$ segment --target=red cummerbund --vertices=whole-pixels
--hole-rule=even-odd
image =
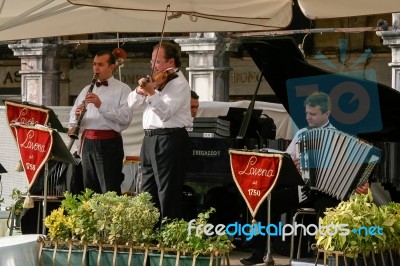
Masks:
[[[120,136],[120,133],[113,130],[92,130],[88,129],[83,132],[83,138],[92,139],[108,139],[115,138]]]

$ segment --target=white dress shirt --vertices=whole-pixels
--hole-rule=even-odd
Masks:
[[[178,77],[173,79],[167,83],[160,93],[158,90],[154,95],[147,97],[138,94],[135,90],[131,92],[128,98],[128,105],[133,108],[143,105],[147,105],[143,114],[143,128],[146,129],[169,128],[181,128],[189,126],[191,122],[190,101],[191,98],[190,93],[190,88],[188,83],[182,72],[176,70]]]
[[[87,104],[87,110],[83,117],[81,124],[81,132],[85,129],[104,130],[113,130],[117,132],[120,132],[128,128],[132,119],[132,109],[128,106],[127,99],[131,90],[128,85],[112,77],[108,79],[108,86],[102,86],[98,87],[95,85],[92,92],[98,96],[102,102],[100,107],[96,108],[93,104]],[[90,85],[87,85],[78,96],[73,107],[70,112],[69,127],[75,127],[77,123],[75,112],[77,106],[83,102]]]
[[[289,146],[287,147],[286,152],[288,154],[292,157],[292,159],[296,158],[296,143],[297,143],[299,139],[299,135],[304,132],[311,129],[310,127],[305,127],[297,131],[291,142]],[[324,128],[335,129],[335,128],[329,121],[320,127],[318,128]]]

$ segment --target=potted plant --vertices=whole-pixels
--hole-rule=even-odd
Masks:
[[[201,230],[197,233],[195,228],[204,228],[209,218],[210,213],[214,212],[215,208],[212,208],[204,213],[200,213],[196,219],[189,222],[182,219],[175,219],[171,221],[167,219],[163,220],[161,228],[157,233],[157,239],[159,243],[159,252],[153,253],[150,254],[150,265],[160,265],[160,259],[164,265],[211,265],[209,261],[212,261],[212,265],[220,265],[221,257],[225,255],[233,249],[233,245],[226,234],[226,233],[219,235],[207,235]]]
[[[341,261],[348,260],[358,260],[358,264],[366,264],[371,260],[375,260],[375,254],[379,255],[377,259],[381,259],[383,253],[398,249],[400,245],[400,204],[396,203],[378,207],[373,201],[372,194],[370,190],[367,195],[356,194],[347,201],[343,201],[335,208],[327,208],[324,218],[320,219],[320,228],[326,228],[323,230],[318,230],[316,236],[318,249],[328,254],[341,253]],[[348,229],[347,234],[341,234],[337,230],[339,226]]]
[[[20,222],[21,216],[23,209],[23,205],[24,201],[22,200],[21,199],[22,196],[26,196],[27,194],[27,192],[23,192],[19,189],[18,188],[14,188],[11,193],[10,196],[13,201],[13,203],[11,206],[7,207],[7,211],[12,212],[14,212],[10,215],[14,215],[14,226],[15,228],[19,228],[20,226]]]
[[[86,190],[81,195],[73,195],[67,192],[60,208],[53,211],[50,215],[45,218],[45,224],[48,229],[48,235],[55,248],[61,241],[68,250],[78,249],[83,252],[78,260],[84,261],[86,256],[89,265],[94,264],[122,260],[127,261],[132,254],[121,251],[125,249],[131,252],[134,246],[148,245],[154,238],[153,233],[153,229],[159,218],[159,210],[152,204],[150,193],[141,193],[134,197],[128,197],[127,195],[119,196],[114,192],[110,192],[103,194],[98,194],[94,193],[90,190]],[[53,257],[49,254],[44,254],[44,260]],[[54,252],[51,246],[47,252],[48,253]],[[141,261],[137,258],[131,261]],[[142,261],[144,260],[142,252]]]
[[[160,265],[161,258],[161,263],[171,255],[173,262],[181,265],[201,265],[202,261],[205,265],[217,265],[221,260],[221,256],[230,251],[233,246],[225,233],[218,235],[207,235],[203,233],[189,232],[189,222],[182,220],[164,220],[161,229],[153,230],[159,218],[159,212],[151,200],[150,194],[146,193],[139,194],[134,197],[120,196],[113,192],[102,194],[93,194],[91,190],[87,190],[78,196],[66,192],[60,207],[45,218],[45,225],[48,229],[49,240],[42,240],[41,260],[45,265],[53,263],[67,264],[72,262],[76,264],[80,262],[85,265],[138,265],[147,263],[147,256],[150,250],[156,250],[150,257],[150,265],[155,264]],[[199,214],[198,218],[190,222],[193,227],[206,225],[210,213],[216,210],[211,208],[208,212]]]
[[[12,203],[16,206],[14,206],[14,210],[16,216],[20,216],[22,214],[23,208],[23,202],[24,201],[20,200],[22,196],[26,196],[27,194],[27,192],[23,192],[19,189],[18,188],[14,188],[10,196],[14,202]],[[13,205],[8,208],[11,210],[12,210]]]

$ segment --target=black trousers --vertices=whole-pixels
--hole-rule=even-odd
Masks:
[[[90,188],[96,193],[105,193],[109,191],[115,191],[119,196],[121,193],[121,183],[123,182],[124,176],[122,172],[124,154],[122,136],[117,136],[119,137],[108,139],[85,139],[82,148],[82,166],[83,182],[84,188]]]
[[[141,159],[142,179],[140,192],[148,192],[152,195],[155,206],[159,208],[161,215],[160,219],[167,217],[171,219],[178,218],[182,218],[182,191],[186,169],[186,164],[189,153],[189,138],[186,129],[183,128],[166,134],[149,136],[145,136],[142,144],[141,153]]]

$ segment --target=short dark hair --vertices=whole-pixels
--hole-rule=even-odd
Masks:
[[[102,50],[98,52],[97,51],[96,56],[110,55],[109,56],[108,64],[109,63],[111,65],[116,63],[116,61],[115,57],[112,52],[111,52],[107,50]]]
[[[322,113],[326,113],[327,111],[331,111],[331,101],[329,96],[328,95],[328,94],[321,92],[315,92],[308,96],[304,102],[304,106],[309,106],[314,107],[319,105]]]
[[[191,90],[191,98],[194,99],[199,99],[199,96],[195,91]]]
[[[165,59],[169,59],[173,58],[175,63],[175,66],[179,68],[181,65],[181,53],[180,49],[177,45],[167,42],[163,42],[160,44],[158,44],[153,47],[153,50],[158,49],[158,47],[160,47],[164,49],[165,57]]]

